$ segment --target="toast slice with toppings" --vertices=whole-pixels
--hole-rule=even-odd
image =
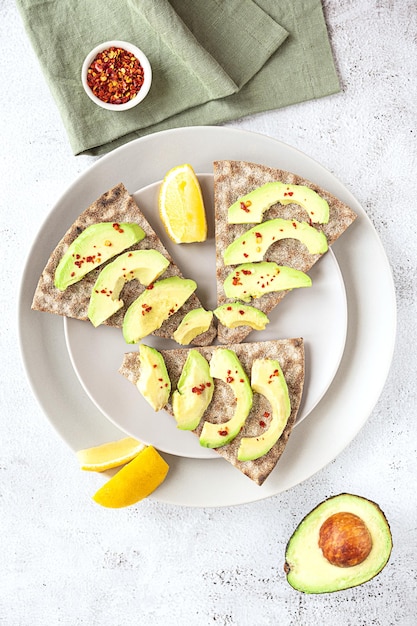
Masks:
[[[248,162],[223,160],[214,162],[214,196],[216,235],[216,277],[218,306],[235,301],[237,297],[228,297],[225,292],[225,281],[228,276],[238,280],[230,274],[241,266],[225,265],[224,254],[231,244],[256,225],[257,221],[250,222],[247,216],[251,208],[250,203],[238,202],[246,195],[269,183],[278,182],[289,185],[285,203],[277,202],[266,208],[261,217],[262,223],[279,218],[293,221],[306,223],[325,234],[328,246],[332,245],[355,220],[356,215],[346,204],[324,189],[300,176],[286,171]],[[277,239],[266,251],[264,260],[305,273],[307,273],[321,257],[322,253],[310,253],[305,245],[297,239],[288,237]],[[328,203],[328,221],[324,223],[314,223],[312,216],[303,206],[291,200],[295,195],[291,185],[306,187]],[[250,304],[266,314],[271,312],[291,289],[267,293],[250,300]],[[247,326],[228,328],[219,322],[218,327],[218,339],[222,344],[242,342],[252,329]],[[229,209],[233,204],[239,208],[240,203],[244,214],[245,223],[228,223]],[[251,262],[251,254],[246,254],[245,261]]]
[[[136,223],[143,229],[145,236],[142,240],[132,246],[127,250],[156,250],[171,262],[160,278],[182,277],[182,273],[149,223],[124,185],[120,183],[105,193],[85,209],[66,232],[51,254],[39,280],[33,298],[32,309],[86,321],[88,320],[88,308],[93,287],[101,270],[106,264],[97,267],[85,275],[80,281],[70,285],[63,291],[56,288],[54,280],[56,268],[70,245],[86,228],[92,225],[105,222],[120,223]],[[175,331],[186,314],[192,310],[203,307],[197,296],[193,293],[180,309],[170,316],[154,334],[166,338],[172,338]],[[146,288],[136,280],[132,280],[124,285],[122,292],[124,306],[104,322],[108,326],[122,327],[124,316],[129,306]],[[216,335],[216,329],[213,321],[209,329],[194,339],[192,343],[199,345],[210,345]]]
[[[304,361],[304,341],[300,338],[289,339],[221,346],[211,346],[195,348],[209,363],[215,351],[224,348],[232,350],[238,358],[249,380],[252,366],[256,359],[273,359],[278,360],[286,381],[291,408],[288,420],[280,437],[267,453],[253,460],[243,461],[238,460],[238,450],[243,437],[261,437],[268,427],[271,415],[271,407],[265,396],[259,393],[254,393],[252,407],[241,431],[229,444],[214,449],[218,454],[257,484],[261,486],[274,469],[283,453],[296,420],[301,401],[305,376]],[[198,425],[193,431],[196,436],[200,437],[205,421],[218,425],[221,430],[224,423],[230,419],[234,411],[234,403],[227,385],[215,379],[215,387],[212,399]],[[171,390],[175,391],[190,349],[161,350],[171,383]],[[124,359],[119,371],[127,380],[136,385],[141,371],[139,352],[130,352],[125,354]],[[172,395],[164,409],[173,416]]]

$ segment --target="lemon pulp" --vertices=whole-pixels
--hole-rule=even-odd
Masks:
[[[189,243],[206,241],[207,235],[207,223],[203,197],[198,179],[191,165],[185,164],[174,167],[168,171],[162,182],[159,193],[159,215],[169,237],[176,243]]]

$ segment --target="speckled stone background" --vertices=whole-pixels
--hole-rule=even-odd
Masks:
[[[398,336],[392,367],[381,396],[364,428],[338,458],[310,479],[286,493],[258,503],[223,509],[188,509],[146,501],[128,509],[116,511],[101,509],[90,498],[100,483],[97,476],[80,472],[72,451],[61,441],[42,413],[27,384],[19,353],[16,318],[18,286],[26,252],[45,217],[61,194],[95,159],[72,156],[59,116],[43,78],[12,0],[2,0],[0,5],[1,207],[1,297],[0,446],[0,623],[5,626],[82,625],[244,625],[412,626],[417,624],[416,385],[417,147],[417,14],[414,0],[324,0],[324,9],[343,89],[339,95],[230,123],[232,127],[258,131],[295,146],[327,167],[352,191],[373,221],[392,265],[398,301]],[[392,528],[394,548],[389,564],[377,578],[363,586],[335,594],[311,597],[297,593],[286,584],[283,568],[285,544],[300,519],[321,500],[344,490],[376,500],[386,513]]]

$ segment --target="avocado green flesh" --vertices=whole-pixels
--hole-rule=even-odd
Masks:
[[[210,373],[209,363],[197,350],[191,349],[188,355],[180,376],[177,386],[177,390],[173,392],[172,401],[173,412],[177,423],[178,428],[184,430],[194,430],[198,425],[207,408],[211,402],[214,390],[214,383]]]
[[[237,266],[226,278],[224,282],[224,291],[227,298],[238,299],[248,303],[253,298],[257,298],[267,293],[291,289],[311,286],[312,282],[309,276],[303,272],[286,266],[279,266],[273,262],[261,262],[257,263],[247,263]]]
[[[301,185],[288,184],[277,181],[271,182],[257,188],[239,199],[228,208],[228,222],[231,224],[258,223],[262,222],[264,213],[273,205],[277,203],[285,204],[297,204],[307,211],[310,218],[313,223],[327,223],[329,219],[329,206],[326,200],[309,187]]]
[[[124,338],[127,343],[136,343],[145,337],[161,327],[162,324],[184,304],[195,290],[197,286],[195,281],[175,276],[157,281],[143,292],[128,308],[123,320],[123,334]]]
[[[388,523],[381,509],[373,502],[361,497],[349,494],[340,494],[321,503],[304,518],[290,539],[287,546],[285,570],[289,584],[298,590],[307,593],[327,593],[350,588],[365,583],[378,574],[384,567],[388,561],[392,550],[392,538]],[[320,528],[325,521],[332,515],[341,512],[350,512],[361,518],[367,526],[372,538],[372,548],[370,554],[362,563],[349,567],[339,567],[331,564],[324,556],[318,544]]]
[[[139,378],[136,384],[139,391],[155,411],[159,411],[167,404],[171,389],[171,384],[163,356],[154,348],[142,344],[139,349],[140,367],[140,373]]]
[[[156,250],[136,250],[122,254],[104,268],[100,273],[92,291],[88,311],[88,316],[95,328],[102,323],[125,305],[123,301],[119,299],[120,292],[126,283],[134,279],[147,286],[159,277],[166,270],[171,262]]]
[[[58,264],[55,272],[54,283],[56,288],[63,291],[69,286],[79,281],[88,273],[108,260],[145,238],[145,233],[139,225],[132,223],[116,223],[104,222],[88,226],[70,245]]]
[[[247,437],[242,438],[239,446],[238,455],[238,460],[243,461],[253,460],[261,457],[268,453],[278,440],[282,433],[288,421],[291,411],[291,405],[286,382],[282,370],[278,361],[273,359],[258,359],[253,362],[251,377],[252,390],[258,393],[264,395],[269,402],[272,410],[272,416],[269,428],[261,436]]]
[[[257,308],[239,303],[231,303],[227,304],[221,305],[214,310],[213,313],[224,326],[228,328],[235,328],[241,326],[249,326],[256,330],[264,330],[269,321],[268,317],[261,311]]]
[[[323,254],[328,250],[328,246],[326,237],[324,233],[305,222],[301,222],[294,220],[286,220],[279,218],[268,220],[250,229],[231,243],[226,249],[223,255],[225,265],[235,265],[246,261],[254,262],[263,260],[264,256],[271,245],[283,239],[296,239],[306,246],[310,254]]]
[[[253,395],[249,380],[237,356],[232,350],[225,348],[218,348],[213,354],[210,363],[210,373],[213,378],[217,378],[229,385],[235,396],[235,408],[233,417],[229,420],[220,424],[205,422],[200,437],[200,443],[203,447],[214,448],[222,447],[230,442],[238,435],[246,420],[252,407]]]
[[[213,318],[213,313],[202,308],[198,308],[187,313],[176,330],[173,334],[174,340],[181,345],[188,345],[196,337],[209,329]]]

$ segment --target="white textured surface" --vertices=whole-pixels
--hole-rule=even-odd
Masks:
[[[0,578],[0,623],[8,626],[56,624],[115,625],[252,625],[411,626],[417,623],[416,410],[416,292],[417,236],[416,205],[417,21],[414,1],[364,0],[325,1],[324,6],[343,91],[336,96],[241,120],[229,126],[261,132],[293,145],[326,166],[352,191],[372,219],[392,264],[398,299],[398,338],[391,371],[382,394],[366,425],[347,449],[325,469],[291,491],[259,503],[224,509],[186,509],[145,501],[132,508],[113,512],[96,506],[89,498],[101,482],[99,477],[80,472],[73,454],[55,433],[40,410],[28,386],[19,355],[16,322],[17,290],[26,250],[51,207],[68,185],[94,161],[88,157],[73,158],[58,114],[39,69],[12,0],[3,0],[0,7],[1,77],[1,149],[0,153],[2,309],[0,393],[0,552],[3,557]],[[282,568],[286,541],[301,518],[322,499],[345,490],[378,501],[390,521],[395,546],[388,566],[376,579],[356,589],[320,596],[301,596],[287,585]],[[20,59],[26,76],[23,87],[10,71],[9,56]],[[29,95],[24,102],[18,98],[22,88]]]

